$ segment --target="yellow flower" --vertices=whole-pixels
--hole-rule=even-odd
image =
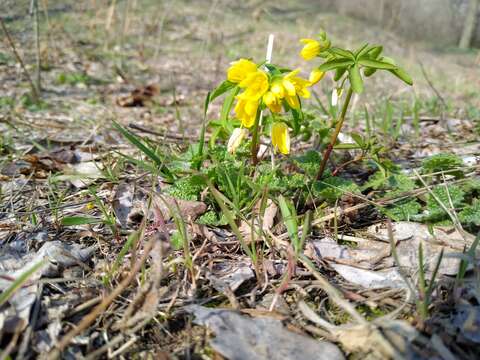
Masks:
[[[310,98],[310,93],[307,87],[311,86],[311,82],[296,76],[300,70],[296,69],[283,77],[283,78],[274,80],[270,88],[270,91],[264,97],[264,103],[272,109],[268,104],[267,100],[273,102],[273,98],[271,101],[269,93],[270,93],[277,98],[277,102],[280,106],[280,99],[285,99],[289,106],[297,110],[300,106],[298,96],[306,98]]]
[[[281,110],[281,98],[277,97],[272,91],[269,91],[263,95],[263,101],[266,106],[274,113],[279,113]]]
[[[235,128],[232,133],[231,137],[229,139],[227,146],[227,151],[232,154],[235,153],[236,149],[239,147],[243,140],[248,134],[248,130],[244,128]]]
[[[276,79],[278,80],[274,80],[271,86],[270,90],[276,97],[280,99],[284,98],[285,92],[285,90],[283,86],[283,79]]]
[[[232,82],[236,83],[240,83],[242,81],[250,74],[257,71],[257,65],[251,61],[246,59],[239,59],[238,61],[232,62],[230,67],[227,72],[227,79]]]
[[[310,60],[314,58],[320,53],[321,49],[321,44],[317,40],[305,38],[300,40],[301,43],[305,44],[300,53],[301,57],[306,60]]]
[[[249,128],[254,124],[258,107],[258,101],[254,101],[242,98],[243,97],[238,96],[238,101],[234,109],[235,112],[238,118],[241,122],[244,127]]]
[[[291,108],[298,109],[300,106],[298,96],[305,98],[310,98],[310,93],[307,88],[312,84],[309,81],[296,76],[300,70],[298,69],[291,72],[284,77],[282,84],[285,90],[285,99]]]
[[[310,74],[309,78],[309,82],[313,85],[317,83],[324,77],[325,73],[317,69],[314,69]]]
[[[272,125],[271,134],[271,139],[274,150],[286,155],[289,154],[290,148],[290,138],[288,128],[286,124],[282,122],[277,122]]]
[[[258,100],[268,91],[269,85],[269,80],[267,75],[262,71],[258,70],[258,71],[251,73],[243,80],[239,83],[239,87],[245,88],[245,91],[238,96],[241,98],[251,100]]]

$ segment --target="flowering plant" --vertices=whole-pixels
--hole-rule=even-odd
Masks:
[[[232,107],[236,118],[240,121],[240,128],[232,129],[227,148],[232,154],[251,133],[251,158],[254,165],[258,163],[259,138],[266,126],[262,123],[264,112],[269,110],[271,122],[268,134],[270,138],[273,151],[286,155],[290,153],[290,134],[298,135],[301,121],[305,118],[300,99],[308,99],[311,95],[309,88],[319,82],[327,72],[334,71],[333,79],[338,84],[333,92],[336,99],[341,97],[344,88],[348,87],[341,112],[337,120],[330,142],[325,150],[317,177],[321,179],[331,152],[332,151],[344,122],[348,107],[353,93],[363,93],[364,78],[369,77],[380,70],[387,70],[411,86],[412,80],[404,70],[397,66],[394,60],[382,55],[383,46],[365,44],[354,51],[332,46],[326,33],[322,30],[315,39],[305,38],[299,41],[304,44],[299,56],[308,61],[319,58],[324,61],[312,70],[307,80],[299,76],[300,69],[290,70],[267,62],[257,63],[245,58],[232,62],[227,71],[227,79],[207,98],[207,103],[227,92],[222,110],[222,118],[225,126]],[[282,112],[291,114],[291,119],[281,115]]]

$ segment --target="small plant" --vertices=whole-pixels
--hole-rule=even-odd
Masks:
[[[302,250],[304,238],[297,237],[296,214],[303,204],[307,203],[310,196],[325,202],[334,203],[345,193],[352,194],[359,193],[361,189],[354,181],[336,177],[337,173],[348,165],[367,161],[380,169],[385,180],[390,165],[382,158],[384,148],[376,137],[369,134],[352,134],[353,144],[337,144],[338,136],[342,128],[352,95],[363,91],[364,78],[371,76],[378,71],[389,71],[408,84],[412,84],[410,76],[391,59],[382,55],[383,47],[365,45],[354,51],[334,47],[324,31],[315,39],[301,39],[304,46],[299,55],[306,60],[323,59],[323,63],[311,71],[307,79],[300,75],[300,69],[289,69],[271,62],[272,37],[270,37],[266,60],[258,62],[245,58],[233,61],[226,72],[226,80],[208,94],[204,105],[203,122],[198,143],[189,145],[186,151],[170,159],[162,155],[160,147],[147,139],[142,139],[115,122],[114,127],[145,155],[144,160],[123,156],[144,169],[161,175],[171,185],[165,190],[169,195],[186,200],[201,200],[208,204],[210,212],[202,218],[201,222],[229,224],[241,243],[243,249],[256,264],[256,249],[246,243],[239,232],[237,221],[242,220],[248,223],[255,217],[255,210],[265,193],[280,206],[297,259]],[[317,99],[318,109],[328,116],[337,119],[330,123],[318,119],[314,111],[305,110],[301,102],[312,97],[311,88],[325,77],[328,71],[335,71],[334,79],[337,83],[332,92],[332,103],[328,109]],[[334,148],[360,150],[358,156],[338,166],[329,176],[322,179],[330,154]],[[326,147],[323,157],[315,150],[292,156],[291,142],[296,141],[308,141],[313,133],[317,134],[316,144]],[[220,96],[224,96],[219,118],[211,120],[207,118],[209,104]],[[180,226],[177,237],[184,246],[188,241]],[[386,124],[392,122],[393,107],[388,107]],[[341,111],[337,113],[337,101],[342,100],[342,94],[345,98]],[[271,156],[269,161],[263,161],[269,147]],[[206,140],[206,130],[210,130],[210,139]],[[219,144],[217,140],[225,140],[225,145]],[[206,189],[210,190],[209,195],[204,194]]]

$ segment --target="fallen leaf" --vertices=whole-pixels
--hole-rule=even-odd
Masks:
[[[208,275],[209,280],[212,282],[213,286],[217,291],[221,292],[225,291],[227,286],[233,291],[237,290],[244,282],[254,277],[254,273],[252,269],[249,260],[244,262],[239,262],[231,263],[227,262],[218,264],[214,270]]]
[[[146,102],[151,100],[159,91],[158,87],[155,85],[146,85],[148,86],[139,87],[135,89],[128,95],[119,97],[117,100],[117,105],[124,107],[140,107],[145,106]]]
[[[214,350],[230,360],[284,360],[295,359],[310,360],[322,358],[332,360],[346,359],[339,348],[335,345],[326,341],[317,340],[285,329],[281,321],[266,317],[254,318],[243,316],[234,311],[218,309],[212,309],[196,305],[186,306],[186,311],[195,314],[195,323],[211,328],[216,335],[215,339],[211,340],[211,345]]]
[[[337,273],[341,275],[345,279],[350,282],[364,287],[370,289],[382,288],[386,287],[395,288],[404,288],[407,286],[398,272],[396,268],[375,271],[357,268],[352,266],[333,263],[330,264]]]
[[[453,228],[449,227],[433,227],[433,234],[431,234],[427,225],[413,222],[397,222],[392,223],[393,237],[398,243],[396,248],[401,266],[414,271],[416,271],[419,265],[419,259],[418,255],[419,243],[423,244],[425,267],[427,273],[433,271],[439,255],[442,249],[444,250],[444,256],[439,269],[439,274],[448,275],[456,275],[459,268],[460,258],[454,256],[461,254],[465,248],[469,248],[473,242],[474,237],[468,234],[461,234]],[[388,232],[386,226],[382,225],[374,225],[367,228],[367,233],[385,242],[389,242]]]
[[[179,199],[166,195],[162,195],[162,199],[158,197],[153,197],[154,204],[162,213],[166,222],[172,217],[169,207],[174,211],[179,210],[179,215],[186,221],[193,221],[203,214],[207,211],[207,206],[205,203],[198,201],[194,201]]]

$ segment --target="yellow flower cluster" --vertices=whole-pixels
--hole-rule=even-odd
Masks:
[[[321,32],[319,35],[319,40],[307,38],[301,39],[300,42],[304,44],[303,48],[300,52],[300,56],[304,59],[308,61],[313,59],[319,55],[323,51],[327,50],[331,44],[325,32]],[[310,74],[309,80],[312,85],[320,81],[324,77],[325,73],[315,68]]]
[[[234,110],[237,117],[241,122],[243,127],[249,128],[253,126],[262,103],[269,108],[272,113],[281,113],[283,101],[291,108],[296,109],[300,108],[299,97],[310,98],[310,93],[308,87],[320,80],[322,76],[311,74],[309,81],[298,76],[299,70],[295,70],[286,74],[271,76],[261,69],[258,68],[256,64],[249,60],[245,59],[241,59],[232,63],[227,73],[227,77],[228,81],[235,83],[243,90],[237,97],[237,102]],[[272,127],[272,144],[274,148],[284,154],[289,154],[290,143],[287,124],[282,123],[274,123]]]

